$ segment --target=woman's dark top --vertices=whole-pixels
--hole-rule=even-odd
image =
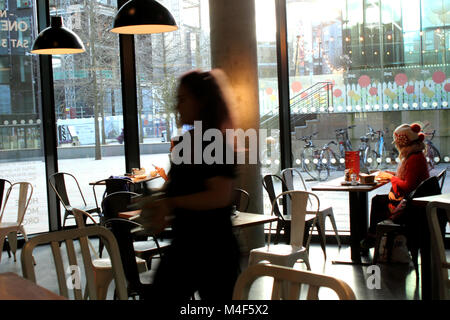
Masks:
[[[190,210],[178,208],[174,210],[174,219],[172,225],[174,238],[191,239],[197,235],[203,238],[207,235],[212,236],[217,239],[228,239],[232,235],[231,212],[231,202],[230,205],[222,208],[218,208],[210,210]],[[206,181],[211,178],[220,176],[234,179],[236,176],[236,166],[233,164],[225,164],[224,160],[222,164],[207,164],[202,160],[202,164],[194,164],[194,160],[189,164],[177,164],[171,163],[171,168],[169,172],[169,181],[167,191],[169,197],[190,195],[196,193],[201,192],[206,190]],[[225,160],[226,156],[226,146],[224,146],[223,156]],[[202,150],[210,143],[211,142],[204,142]],[[191,130],[191,138],[193,134]]]

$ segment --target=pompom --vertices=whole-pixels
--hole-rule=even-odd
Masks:
[[[415,123],[411,125],[411,129],[412,131],[417,133],[421,131],[421,126],[419,124]]]
[[[420,132],[418,135],[418,137],[419,141],[423,142],[425,138],[425,137],[424,133]]]

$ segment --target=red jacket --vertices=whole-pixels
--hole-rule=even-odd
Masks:
[[[418,152],[410,155],[406,160],[405,166],[405,175],[404,179],[394,176],[391,179],[392,188],[395,194],[405,196],[417,188],[421,182],[429,178],[429,172],[427,162],[425,157],[422,152]]]

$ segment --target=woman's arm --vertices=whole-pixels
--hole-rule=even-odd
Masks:
[[[206,189],[205,191],[183,196],[172,197],[167,199],[168,204],[172,209],[177,208],[191,210],[207,210],[225,207],[231,203],[233,191],[233,179],[231,178],[221,176],[217,176],[206,180]]]
[[[395,176],[391,178],[392,187],[395,193],[400,193],[400,190],[405,193],[409,193],[413,191],[418,186],[421,181],[421,177],[423,177],[423,172],[427,171],[428,169],[426,161],[424,157],[420,155],[411,155],[408,159],[406,165],[406,170],[404,179],[399,179],[401,178]]]
[[[159,233],[170,224],[172,210],[176,208],[191,210],[208,210],[225,207],[231,203],[233,191],[233,179],[221,176],[217,176],[206,180],[206,191],[196,193],[184,196],[171,197],[145,203],[142,207],[141,216],[147,219],[147,223],[151,228],[155,234]]]

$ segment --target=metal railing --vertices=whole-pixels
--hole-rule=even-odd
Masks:
[[[290,123],[291,131],[293,131],[296,126],[303,123],[306,119],[311,118],[311,115],[319,112],[328,112],[332,102],[332,88],[333,86],[331,82],[318,82],[298,94],[290,99],[290,108],[291,118]],[[270,111],[261,117],[260,128],[267,129],[272,129],[278,127],[278,112]]]

